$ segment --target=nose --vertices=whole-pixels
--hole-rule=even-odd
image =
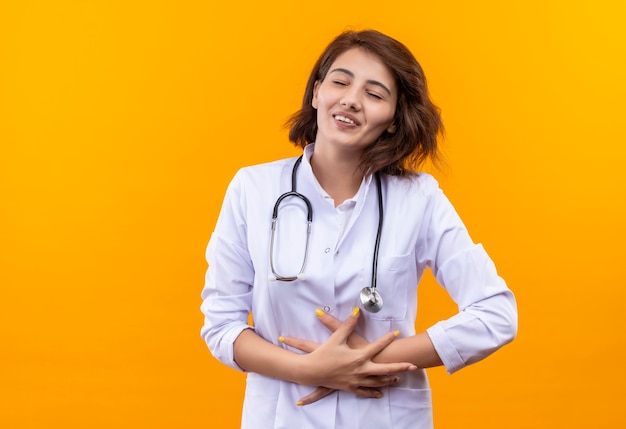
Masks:
[[[356,88],[352,87],[344,92],[344,93],[340,100],[340,104],[346,108],[357,111],[361,109],[361,102],[359,94]]]

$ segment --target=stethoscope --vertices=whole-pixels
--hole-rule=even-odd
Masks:
[[[297,178],[297,171],[302,159],[301,155],[296,161],[292,170],[292,190],[279,196],[273,208],[271,230],[269,257],[271,270],[273,275],[270,279],[281,281],[289,282],[304,278],[304,271],[308,254],[313,211],[312,206],[308,198],[296,190]],[[274,240],[279,208],[282,201],[291,197],[295,197],[300,199],[307,205],[307,228],[304,257],[299,273],[295,276],[283,276],[277,273],[273,263],[274,244]],[[382,192],[381,180],[378,171],[375,175],[377,187],[377,191],[379,215],[377,233],[375,242],[372,266],[372,274],[371,287],[366,287],[361,290],[359,296],[360,302],[364,309],[375,314],[383,308],[383,300],[380,294],[376,288],[377,280],[377,270],[379,249],[383,222],[383,211]]]

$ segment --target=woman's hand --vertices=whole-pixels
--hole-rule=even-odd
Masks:
[[[318,343],[294,337],[281,337],[283,343],[299,350],[310,353],[317,349],[321,345]],[[343,323],[331,315],[317,308],[316,314],[323,325],[332,332],[335,332]],[[348,335],[347,343],[349,347],[354,349],[363,348],[370,343],[360,335],[353,331]],[[360,310],[356,309],[354,310],[357,311],[360,315]]]
[[[355,308],[352,316],[342,323],[330,315],[320,314],[320,321],[334,332],[326,342],[321,344],[310,341],[292,337],[281,337],[283,343],[308,353],[302,357],[306,360],[303,373],[304,384],[319,386],[313,393],[302,398],[297,405],[304,405],[317,401],[337,389],[351,392],[364,397],[380,397],[381,393],[377,388],[395,383],[398,379],[396,374],[417,369],[415,365],[407,362],[401,363],[375,363],[371,359],[392,342],[398,334],[397,332],[387,334],[369,344],[364,338],[353,332],[359,318],[359,309]]]

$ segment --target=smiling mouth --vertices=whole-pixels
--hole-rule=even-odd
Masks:
[[[356,125],[356,122],[353,120],[344,116],[340,115],[335,115],[334,118],[339,121],[352,125]]]

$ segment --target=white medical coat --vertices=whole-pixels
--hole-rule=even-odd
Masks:
[[[297,191],[308,197],[314,209],[309,252],[303,279],[292,282],[272,281],[269,259],[271,215],[274,203],[281,194],[291,189],[291,176],[295,158],[244,168],[236,174],[227,191],[218,221],[207,248],[208,267],[201,308],[206,320],[200,332],[214,356],[226,365],[240,370],[233,358],[233,342],[243,330],[249,328],[248,315],[252,311],[255,333],[280,347],[288,347],[278,341],[279,336],[294,336],[322,343],[331,335],[314,314],[317,307],[344,321],[358,303],[359,290],[371,284],[373,251],[378,223],[378,205],[376,183],[369,175],[363,181],[347,224],[342,224],[344,217],[320,186],[313,174],[309,161],[315,145],[308,145],[297,175]],[[391,331],[399,330],[401,336],[413,336],[417,307],[417,285],[424,270],[428,267],[458,305],[459,313],[430,327],[427,332],[448,372],[452,373],[485,357],[514,338],[517,327],[516,303],[513,296],[481,245],[474,244],[458,215],[431,175],[423,174],[409,177],[382,176],[384,219],[378,264],[378,288],[384,300],[384,308],[377,314],[362,311],[357,331],[371,341]],[[431,395],[425,370],[402,374],[399,384],[384,389],[381,399],[363,398],[340,390],[310,405],[297,407],[295,402],[315,389],[252,373],[248,373],[241,427],[245,429],[294,428],[335,429],[432,428]],[[300,199],[288,198],[281,204],[274,247],[274,263],[280,275],[296,275],[302,266],[306,236],[306,208]]]

